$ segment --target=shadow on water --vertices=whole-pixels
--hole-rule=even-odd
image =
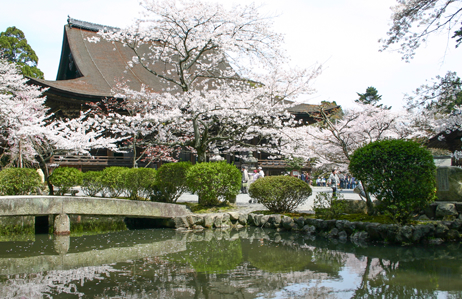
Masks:
[[[89,297],[188,298],[413,298],[462,297],[462,249],[460,244],[452,244],[435,247],[418,247],[368,246],[364,244],[340,243],[304,235],[257,228],[249,228],[240,230],[223,231],[219,230],[206,230],[199,232],[181,232],[168,229],[155,229],[117,232],[94,235],[59,237],[44,235],[36,235],[34,240],[24,241],[0,242],[0,298],[40,297],[67,298],[72,295],[76,298]]]

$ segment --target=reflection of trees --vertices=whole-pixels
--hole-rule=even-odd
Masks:
[[[355,291],[353,298],[438,298],[438,291],[445,290],[462,290],[460,282],[460,262],[455,263],[453,259],[445,260],[416,260],[400,262],[368,257],[365,257],[366,261],[361,283]],[[445,272],[452,274],[444,277]],[[379,268],[379,270],[373,268]]]
[[[0,275],[0,298],[47,298],[80,298],[187,298],[325,298],[345,292],[351,295],[351,290],[356,288],[352,298],[431,298],[441,296],[438,291],[453,292],[454,298],[458,298],[462,293],[461,275],[462,245],[431,247],[397,247],[371,246],[366,248],[356,247],[350,244],[337,244],[317,238],[311,239],[303,235],[288,234],[271,230],[255,229],[226,234],[211,230],[200,233],[176,233],[170,230],[126,232],[72,239],[71,243],[72,253],[62,256],[69,258],[76,255],[77,251],[88,251],[101,255],[112,242],[113,249],[120,254],[127,251],[126,246],[139,249],[136,254],[119,257],[119,262],[103,266],[90,266],[67,270],[56,268],[49,271],[40,271],[41,265],[30,265],[36,274]],[[38,237],[41,246],[30,243],[16,242],[0,249],[11,251],[16,245],[27,246],[27,250],[12,254],[0,254],[6,260],[11,257],[27,259],[29,249],[38,254],[54,243]],[[341,285],[346,272],[353,276],[355,271],[362,282],[355,285]],[[185,244],[176,253],[160,256],[158,252],[166,252],[176,243]],[[140,244],[148,245],[157,242],[165,249],[158,251],[155,246],[141,248]],[[92,251],[91,246],[106,249]],[[185,240],[195,240],[186,244]]]
[[[114,270],[111,266],[101,266],[99,267],[87,267],[70,270],[56,270],[32,274],[13,275],[4,277],[0,283],[0,298],[53,298],[57,294],[64,294],[73,295],[79,298],[85,295],[79,288],[78,284],[82,285],[91,281],[99,281],[110,275]]]

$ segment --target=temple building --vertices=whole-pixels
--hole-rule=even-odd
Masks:
[[[96,33],[100,30],[118,30],[115,28],[69,18],[64,28],[61,56],[57,76],[55,81],[30,78],[30,83],[48,88],[44,95],[47,97],[46,104],[57,117],[77,117],[81,111],[86,111],[89,107],[86,103],[99,101],[112,97],[111,90],[118,80],[124,80],[129,87],[135,90],[140,90],[142,84],[150,87],[154,91],[161,91],[166,85],[139,64],[129,67],[127,62],[132,60],[133,53],[130,48],[121,46],[123,44],[109,42],[102,39],[98,42],[90,42],[89,39],[99,37]],[[100,169],[107,166],[117,165],[130,166],[130,153],[123,154],[102,150],[93,153],[94,157],[55,157],[54,161],[62,165],[77,167],[83,170]],[[319,108],[315,105],[302,104],[292,108],[290,112],[295,115],[297,119],[302,119],[307,123],[316,122],[310,115]],[[185,152],[181,154],[181,159],[194,161],[194,157],[189,153]],[[285,168],[283,164],[277,164],[275,171]],[[265,154],[259,154],[258,160],[266,160]],[[232,157],[228,157],[229,162],[238,162]],[[161,71],[162,65],[153,66]],[[331,109],[339,108],[334,105]]]

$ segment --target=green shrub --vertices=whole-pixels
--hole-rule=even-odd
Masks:
[[[156,175],[156,170],[151,168],[132,168],[123,172],[126,191],[128,192],[130,199],[136,200],[143,199],[149,197],[151,192],[149,191],[152,185],[154,184]]]
[[[281,213],[292,212],[299,206],[305,202],[308,197],[313,193],[309,184],[295,177],[287,176],[270,176],[268,177],[260,178],[250,185],[249,193],[250,197],[254,199],[259,203],[263,204],[267,209],[275,213]]]
[[[355,151],[351,157],[349,167],[350,171],[356,178],[362,182],[366,190],[375,196],[380,203],[378,207],[384,214],[389,216],[396,221],[400,223],[407,223],[416,212],[423,209],[434,200],[436,190],[435,173],[436,169],[431,152],[412,141],[396,140],[385,140],[371,143]]]
[[[336,219],[346,211],[347,207],[347,203],[344,199],[343,195],[338,193],[335,197],[325,192],[321,192],[317,194],[313,204],[313,209],[317,218],[328,219]]]
[[[162,165],[158,170],[156,178],[156,182],[154,186],[154,191],[152,195],[151,199],[155,201],[162,202],[175,203],[182,194],[187,191],[186,176],[189,169],[192,165],[190,162],[178,162],[176,163],[170,163]]]
[[[89,171],[82,174],[82,180],[81,189],[82,191],[85,195],[94,197],[95,196],[100,192],[102,192],[103,188],[101,181],[102,172],[100,171]]]
[[[80,185],[82,182],[82,173],[78,169],[70,167],[57,167],[48,179],[51,184],[60,189],[56,192],[60,195],[63,195],[70,192],[70,190],[72,187]]]
[[[113,166],[105,168],[102,172],[101,178],[102,188],[103,186],[102,195],[104,197],[108,196],[111,197],[117,197],[121,195],[125,191],[126,187],[125,180],[125,176],[124,172],[130,168],[124,167]]]
[[[35,169],[23,168],[7,168],[0,171],[0,193],[3,195],[27,195],[31,193],[35,193],[37,189],[42,187],[41,179],[39,175]]]
[[[211,162],[209,163],[201,163],[191,166],[188,171],[186,177],[186,183],[190,191],[197,194],[199,198],[199,204],[206,206],[215,206],[226,201],[231,201],[239,194],[241,185],[241,172],[233,165],[223,162]]]

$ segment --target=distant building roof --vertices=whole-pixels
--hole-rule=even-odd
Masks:
[[[61,111],[69,116],[77,116],[88,101],[96,101],[108,97],[112,97],[111,89],[115,86],[117,80],[124,81],[132,90],[140,90],[142,83],[154,91],[161,92],[168,86],[138,63],[129,68],[127,62],[132,60],[134,54],[132,50],[117,42],[113,43],[102,39],[98,42],[89,42],[93,38],[99,38],[97,32],[101,30],[117,31],[119,28],[92,23],[75,19],[68,17],[68,24],[64,26],[64,31],[61,56],[56,81],[30,78],[30,83],[49,88],[47,92],[47,104],[54,111]],[[311,123],[315,120],[309,114],[320,110],[318,105],[300,104],[288,110],[293,114]],[[165,68],[164,64],[159,63],[151,66],[155,72],[161,73]],[[148,52],[147,46],[139,51]],[[327,110],[339,107],[334,105]]]
[[[55,93],[72,94],[83,97],[110,97],[112,88],[114,87],[116,80],[122,80],[127,81],[127,85],[133,89],[140,90],[141,84],[149,86],[156,91],[161,91],[166,85],[140,65],[135,64],[132,68],[128,66],[127,62],[132,60],[133,54],[132,50],[119,43],[113,43],[102,39],[97,43],[88,41],[91,38],[99,37],[96,31],[103,30],[117,30],[117,28],[77,20],[69,18],[68,23],[64,28],[64,33],[61,56],[56,81],[46,80],[31,78],[32,83],[38,84],[45,87],[49,87],[51,91]],[[158,71],[163,70],[161,65],[155,65],[154,69]]]

